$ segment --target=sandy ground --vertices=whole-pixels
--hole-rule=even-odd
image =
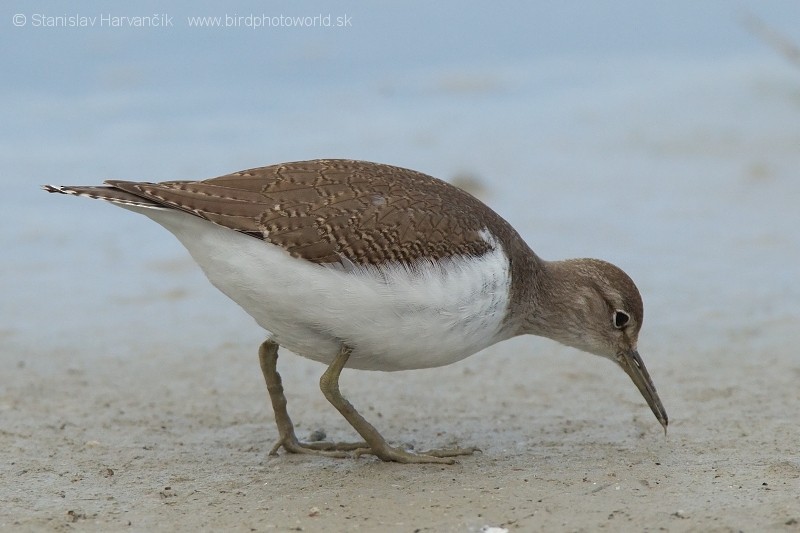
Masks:
[[[392,442],[416,446],[476,445],[484,451],[450,466],[384,464],[371,457],[339,460],[304,456],[267,456],[276,434],[256,356],[259,332],[245,320],[205,325],[209,335],[226,340],[197,349],[187,319],[177,315],[159,320],[168,333],[120,346],[113,331],[82,331],[59,348],[55,340],[40,343],[3,332],[0,447],[0,528],[6,530],[107,531],[231,530],[238,531],[479,531],[486,525],[516,531],[800,531],[800,465],[798,443],[800,360],[781,343],[792,336],[793,321],[774,321],[721,335],[710,345],[670,330],[642,338],[641,347],[672,421],[666,437],[627,377],[610,363],[533,337],[513,339],[447,368],[391,374],[345,371],[341,389]],[[278,362],[288,393],[290,410],[302,437],[321,427],[336,440],[354,439],[354,433],[323,398],[316,385],[324,366],[285,353]],[[94,349],[80,353],[81,335]]]

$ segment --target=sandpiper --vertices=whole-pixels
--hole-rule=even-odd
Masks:
[[[470,194],[431,176],[399,167],[362,161],[329,159],[286,163],[248,170],[202,181],[139,182],[108,180],[101,186],[43,186],[46,191],[101,199],[150,217],[178,237],[213,285],[241,306],[269,335],[259,350],[259,357],[280,436],[270,455],[283,448],[288,452],[343,456],[370,453],[385,461],[453,463],[453,457],[474,453],[474,448],[445,449],[416,453],[389,445],[340,393],[338,381],[343,368],[390,371],[435,367],[454,363],[498,342],[522,334],[540,335],[616,362],[629,375],[666,432],[668,417],[636,347],[643,318],[643,301],[632,279],[619,268],[600,259],[543,260],[537,256],[508,222]],[[328,365],[319,383],[324,395],[365,440],[358,443],[300,442],[295,435],[276,365],[279,346]]]

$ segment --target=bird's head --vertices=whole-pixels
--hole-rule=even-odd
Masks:
[[[638,337],[643,321],[643,305],[641,295],[631,278],[619,268],[607,262],[594,259],[573,259],[545,263],[545,275],[542,281],[543,297],[532,314],[527,332],[548,337],[563,344],[610,359],[618,364],[634,382],[658,420],[666,431],[668,418],[648,372],[637,350]]]

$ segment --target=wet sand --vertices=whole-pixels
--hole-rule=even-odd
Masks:
[[[421,448],[454,445],[481,447],[482,451],[451,466],[385,464],[373,458],[337,459],[267,454],[277,435],[256,358],[257,327],[225,322],[217,333],[230,341],[186,351],[188,322],[175,316],[171,341],[142,339],[134,356],[112,342],[101,341],[108,353],[81,352],[78,344],[37,353],[35,345],[17,346],[13,335],[3,338],[0,451],[2,475],[0,521],[2,529],[74,531],[155,530],[310,531],[476,531],[487,525],[515,530],[595,531],[600,529],[638,531],[797,531],[800,526],[800,463],[797,439],[800,362],[778,342],[752,342],[758,339],[783,338],[793,324],[761,324],[756,333],[735,335],[715,348],[702,350],[675,331],[670,345],[650,343],[645,332],[641,347],[672,420],[666,437],[628,378],[611,363],[532,337],[514,339],[450,367],[393,374],[345,371],[341,389],[392,442]],[[302,437],[320,428],[336,440],[354,439],[354,433],[320,394],[315,384],[324,367],[286,353],[279,360],[289,398],[289,408]],[[93,332],[113,339],[114,333]]]

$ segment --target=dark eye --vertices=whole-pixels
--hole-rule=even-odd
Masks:
[[[630,320],[630,316],[625,312],[620,310],[616,310],[613,314],[613,323],[615,328],[620,329],[624,327],[628,324]]]

